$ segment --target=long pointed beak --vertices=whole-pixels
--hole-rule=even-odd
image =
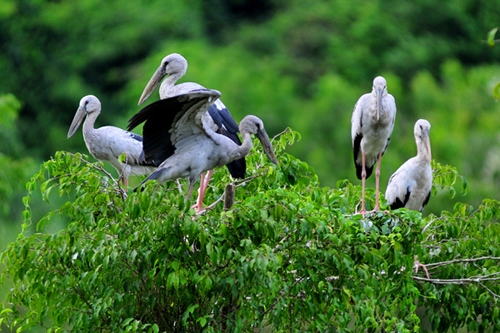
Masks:
[[[278,161],[276,157],[271,143],[267,133],[263,127],[262,129],[257,132],[256,135],[259,140],[261,143],[264,151],[267,156],[273,163],[277,165]]]
[[[431,146],[430,145],[429,133],[427,132],[424,139],[425,145],[425,149],[426,147],[429,156],[429,160],[432,160]]]
[[[380,114],[382,107],[382,95],[383,91],[381,89],[377,89],[377,105],[376,116],[376,120],[379,121]]]
[[[138,105],[140,105],[147,99],[148,99],[158,86],[161,81],[165,75],[162,72],[161,67],[159,67],[155,72],[149,81],[144,89],[142,94],[139,100]]]
[[[74,135],[75,131],[76,132],[85,116],[86,116],[86,113],[84,109],[80,106],[77,111],[70,126],[67,136],[67,138],[69,138]]]

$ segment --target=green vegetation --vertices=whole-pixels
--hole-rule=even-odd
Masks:
[[[4,283],[0,291],[0,329],[37,326],[76,331],[258,331],[263,327],[276,331],[434,331],[499,332],[498,239],[498,189],[500,185],[500,103],[498,25],[500,2],[488,0],[469,1],[325,0],[278,0],[98,1],[59,2],[39,0],[0,1],[0,214],[0,245]],[[206,215],[194,218],[174,185],[148,186],[144,192],[125,195],[108,175],[113,169],[77,153],[87,153],[81,135],[67,141],[66,133],[81,96],[95,94],[104,106],[97,125],[125,126],[129,117],[140,109],[136,104],[143,88],[164,56],[175,51],[184,55],[190,64],[184,81],[194,81],[222,92],[222,98],[237,121],[252,113],[263,119],[271,135],[293,128],[278,138],[280,166],[274,168],[256,154],[251,156],[250,180],[238,184],[234,208],[223,212],[219,204]],[[350,131],[351,113],[358,96],[369,91],[374,76],[384,75],[398,108],[394,133],[382,163],[382,193],[391,174],[416,151],[412,130],[417,118],[430,120],[435,189],[423,216],[405,210],[371,215],[366,222],[354,213],[360,197],[352,159]],[[207,202],[218,199],[229,180],[225,169],[217,170]],[[422,270],[413,271],[414,255],[429,268],[430,281]],[[373,198],[374,180],[367,182],[369,199]],[[422,309],[428,312],[422,322],[415,314]],[[293,142],[298,132],[302,139],[289,146],[284,141]]]
[[[254,153],[248,157],[248,178],[236,183],[236,205],[226,212],[220,204],[202,216],[195,216],[174,184],[165,187],[150,183],[143,192],[126,194],[98,163],[89,163],[84,155],[59,152],[45,163],[28,184],[29,194],[23,200],[25,206],[23,232],[0,256],[6,267],[2,278],[14,281],[14,287],[7,297],[8,305],[0,316],[11,328],[43,327],[51,331],[118,332],[247,332],[271,329],[276,332],[297,331],[375,331],[418,332],[421,324],[416,307],[423,307],[434,331],[455,330],[464,326],[473,331],[496,332],[500,327],[500,314],[498,310],[500,242],[499,224],[500,202],[486,199],[476,211],[466,205],[456,205],[454,212],[424,218],[417,212],[404,210],[368,214],[367,220],[352,214],[359,202],[360,188],[342,180],[335,189],[320,187],[317,176],[307,164],[284,152],[287,143],[293,143],[296,133],[288,131],[273,142],[281,159],[279,167],[267,163],[263,155]],[[69,200],[36,222],[37,233],[28,235],[31,220],[31,197],[38,189],[47,202],[54,192]],[[45,228],[57,214],[69,220],[67,227],[57,233],[46,233]],[[455,177],[453,169],[436,165],[438,184],[449,184]],[[218,169],[211,184],[224,184],[230,181],[225,169]],[[220,186],[212,186],[210,199],[214,200],[223,194]],[[417,260],[428,265],[429,276],[416,266]]]

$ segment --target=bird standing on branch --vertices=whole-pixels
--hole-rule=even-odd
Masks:
[[[374,210],[379,210],[379,187],[381,159],[389,144],[394,125],[396,114],[396,105],[393,96],[387,92],[386,80],[383,77],[379,76],[374,79],[372,92],[362,95],[357,102],[354,108],[351,121],[351,133],[354,159],[357,177],[362,180],[362,191],[361,214],[365,215],[365,183],[372,173],[375,163],[377,163],[375,172],[376,182],[376,200]]]

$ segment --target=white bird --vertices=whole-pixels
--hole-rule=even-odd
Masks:
[[[250,115],[246,116],[240,123],[240,129],[244,143],[239,145],[227,137],[216,132],[217,127],[207,111],[210,106],[220,97],[220,93],[215,90],[200,89],[187,94],[180,95],[158,101],[147,106],[129,120],[129,130],[144,122],[143,130],[144,140],[144,153],[147,155],[163,149],[164,138],[168,137],[174,148],[173,154],[159,165],[158,170],[151,174],[144,182],[151,179],[157,179],[160,183],[179,178],[189,178],[189,188],[186,199],[190,198],[195,182],[202,172],[227,164],[234,160],[242,158],[247,155],[252,147],[252,141],[251,134],[255,134],[262,144],[265,153],[274,164],[278,163],[262,121],[257,117]]]
[[[94,124],[101,111],[101,104],[98,98],[92,95],[89,95],[82,98],[67,135],[67,139],[74,135],[84,118],[86,117],[83,126],[83,137],[88,150],[92,156],[98,160],[110,162],[117,171],[124,186],[128,186],[128,177],[131,175],[149,175],[157,168],[145,162],[140,162],[140,158],[142,151],[142,137],[134,133],[112,126],[106,126],[95,129]],[[119,157],[125,153],[125,163],[120,162]]]
[[[404,163],[391,177],[388,184],[385,195],[391,209],[395,209],[404,207],[408,209],[422,211],[424,207],[428,202],[430,197],[432,186],[431,149],[429,135],[431,125],[427,120],[421,119],[416,122],[414,129],[414,133],[417,149],[417,155]]]
[[[393,96],[387,92],[386,81],[383,77],[379,76],[374,79],[372,92],[362,95],[357,102],[354,108],[351,121],[351,131],[355,165],[357,178],[362,180],[362,203],[361,212],[364,217],[365,211],[365,181],[369,178],[372,173],[375,163],[377,163],[375,175],[376,177],[376,201],[374,210],[379,210],[379,189],[380,167],[382,156],[385,152],[388,146],[393,129],[396,115],[396,105]]]
[[[150,97],[160,83],[159,94],[161,99],[164,99],[187,93],[195,90],[206,89],[202,85],[192,82],[186,82],[176,85],[177,80],[184,76],[188,67],[187,61],[181,54],[173,53],[164,58],[146,86],[139,100],[139,105],[143,103],[146,99]],[[242,144],[238,136],[239,129],[237,124],[232,117],[230,113],[219,98],[209,107],[208,111],[214,122],[217,126],[216,132],[227,136],[238,145]],[[245,159],[241,158],[228,164],[227,167],[232,177],[237,178],[245,178],[246,166]],[[200,181],[200,190],[197,202],[194,206],[200,212],[203,204],[203,200],[213,169],[206,174],[202,173]],[[170,156],[173,152],[172,143],[165,139],[165,145],[163,149],[159,151],[160,158],[153,162],[158,166],[162,161]]]

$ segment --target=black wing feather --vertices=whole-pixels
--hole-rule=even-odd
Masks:
[[[422,209],[420,210],[424,210],[423,209],[428,203],[430,199],[431,193],[431,192],[430,190],[424,201],[422,205]]]
[[[363,138],[362,134],[358,133],[354,139],[353,150],[354,161],[356,169],[356,174],[357,178],[361,180],[362,178],[362,164],[358,164],[357,162],[357,158],[360,151],[360,147],[362,138]],[[365,166],[366,172],[366,179],[368,179],[371,175],[373,171],[374,166],[370,166]]]
[[[180,116],[195,104],[213,96],[213,91],[205,89],[201,89],[194,92],[160,100],[148,105],[141,110],[129,120],[128,131],[132,129],[144,122],[143,131],[143,157],[146,162],[151,162],[156,166],[160,165],[164,160],[173,155],[175,151],[175,147],[171,140],[171,135],[169,132],[176,120]]]
[[[409,199],[411,193],[409,187],[408,187],[404,198],[403,201],[398,197],[396,199],[393,203],[390,203],[391,210],[394,210],[400,208],[404,208]]]
[[[231,115],[227,108],[220,109],[214,104],[212,104],[208,111],[213,120],[217,127],[217,132],[229,138],[234,142],[239,145],[241,145],[241,141],[237,133],[239,132],[239,127]],[[232,177],[241,179],[245,178],[246,172],[246,161],[244,157],[234,161],[226,165]]]

